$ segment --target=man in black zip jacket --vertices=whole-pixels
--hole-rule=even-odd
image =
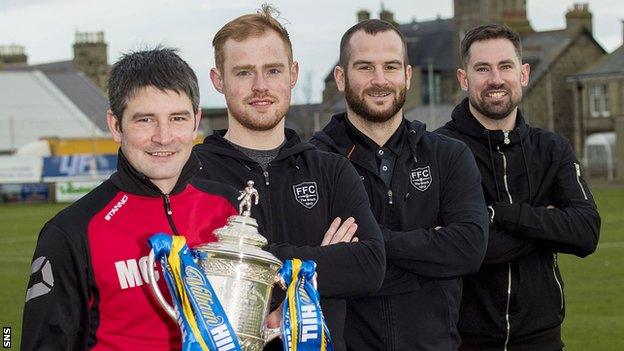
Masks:
[[[517,106],[522,99],[522,87],[528,84],[530,66],[521,63],[521,47],[519,35],[503,25],[486,25],[475,28],[467,33],[461,44],[461,56],[463,67],[456,71],[461,88],[470,95],[454,109],[451,121],[437,131],[463,141],[471,148],[481,173],[483,190],[490,213],[490,237],[483,265],[477,273],[464,278],[464,293],[461,306],[459,328],[463,341],[462,350],[473,350],[546,351],[562,349],[561,326],[564,316],[563,282],[557,264],[557,253],[567,253],[582,257],[589,255],[596,249],[600,226],[600,218],[591,193],[581,175],[579,164],[568,141],[555,133],[528,126]]]
[[[318,147],[347,157],[355,167],[367,191],[373,212],[382,229],[387,258],[387,270],[382,289],[365,297],[349,299],[345,337],[349,350],[456,350],[461,342],[456,328],[461,296],[461,276],[477,270],[485,253],[487,238],[487,215],[480,184],[479,173],[469,149],[461,142],[425,131],[425,125],[417,121],[409,122],[403,118],[403,107],[411,76],[404,39],[392,24],[377,19],[357,23],[343,35],[340,48],[340,62],[333,72],[339,89],[345,92],[348,112],[335,115],[323,131],[315,134],[312,140]]]
[[[116,173],[91,192],[62,211],[47,223],[41,231],[34,254],[24,310],[21,350],[173,350],[181,348],[181,336],[178,324],[166,314],[152,293],[147,280],[148,273],[147,258],[149,253],[148,238],[158,232],[185,236],[189,247],[216,240],[212,233],[214,229],[224,226],[228,217],[237,213],[236,190],[229,186],[193,177],[201,170],[201,164],[191,152],[201,115],[197,79],[191,68],[172,49],[158,49],[127,54],[111,68],[109,84],[109,99],[111,107],[107,115],[108,125],[115,141],[121,144]],[[155,273],[160,289],[166,294],[167,289],[158,269]]]
[[[259,206],[252,208],[252,216],[258,220],[261,234],[269,240],[268,250],[283,260],[292,258],[311,259],[317,263],[318,285],[323,313],[327,322],[335,350],[344,350],[343,331],[346,305],[344,298],[377,290],[380,286],[385,268],[385,256],[380,231],[370,210],[364,189],[353,167],[343,157],[319,151],[311,144],[302,143],[295,132],[284,128],[284,118],[290,103],[291,90],[296,82],[298,67],[292,58],[292,47],[287,32],[272,15],[272,8],[266,5],[256,14],[245,15],[231,21],[218,31],[214,39],[216,68],[211,70],[211,78],[216,89],[225,95],[228,109],[228,129],[216,132],[194,149],[206,167],[203,176],[240,187],[250,179],[254,181],[259,193]],[[269,322],[274,325],[280,315],[278,311],[271,314]],[[275,342],[270,348],[281,349]],[[282,295],[273,301],[284,300]]]

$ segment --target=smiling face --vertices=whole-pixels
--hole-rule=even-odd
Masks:
[[[376,123],[383,123],[397,116],[402,117],[402,109],[405,102],[406,91],[409,87],[412,71],[410,66],[406,65],[404,47],[400,37],[393,31],[383,31],[374,35],[368,34],[362,29],[353,34],[349,41],[349,60],[345,69],[339,66],[335,68],[334,74],[339,90],[344,91],[349,112],[356,115],[365,120]]]
[[[529,65],[521,63],[513,45],[509,40],[502,38],[474,42],[470,47],[466,69],[458,69],[457,77],[462,89],[468,92],[471,110],[476,117],[494,120],[500,120],[511,118],[515,119],[517,107],[522,98],[522,87],[527,86],[529,79]]]
[[[234,123],[243,128],[255,131],[265,131],[277,128],[283,129],[283,121],[290,105],[291,91],[296,82],[298,73],[298,64],[290,59],[286,45],[276,32],[268,29],[263,35],[251,37],[242,41],[228,39],[223,46],[224,61],[221,69],[213,68],[211,72],[211,79],[216,89],[225,95],[230,121],[229,129],[238,127]]]
[[[185,164],[189,158],[201,116],[201,112],[194,114],[191,100],[184,93],[180,94],[171,90],[162,91],[152,86],[148,86],[140,89],[129,97],[121,121],[121,129],[118,120],[109,110],[107,114],[108,125],[115,141],[121,144],[121,149],[128,160],[133,167],[152,181],[165,194],[169,193],[174,187]]]

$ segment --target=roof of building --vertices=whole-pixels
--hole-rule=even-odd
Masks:
[[[452,53],[453,41],[453,19],[443,19],[439,18],[432,21],[414,22],[397,25],[399,29],[406,39],[410,64],[413,66],[427,67],[428,63],[431,62],[435,70],[451,70],[455,69],[454,57]]]
[[[620,76],[624,74],[624,44],[608,55],[607,55],[602,58],[585,70],[579,74],[574,76],[581,79],[586,78],[590,78],[598,76],[609,75],[609,76],[613,75]]]
[[[74,65],[72,60],[67,60],[33,65],[13,67],[7,67],[4,71],[40,71],[74,104],[87,116],[94,121],[98,128],[102,131],[107,131],[106,112],[109,107],[108,99],[99,89],[96,85],[81,72],[75,69]]]
[[[529,90],[539,82],[542,76],[548,72],[561,56],[564,53],[583,35],[587,36],[592,42],[604,52],[604,50],[587,29],[582,28],[577,30],[571,30],[565,29],[530,33],[522,37],[523,55],[523,61],[530,64],[531,68],[531,76],[527,90]]]
[[[0,150],[12,150],[45,136],[70,137],[82,137],[99,136],[104,134],[103,130],[94,125],[88,116],[43,72],[36,70],[28,71],[0,71],[0,100]]]

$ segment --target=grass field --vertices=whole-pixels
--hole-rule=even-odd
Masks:
[[[596,253],[584,259],[566,255],[560,255],[560,265],[565,281],[567,315],[564,325],[564,340],[566,344],[566,351],[624,351],[624,338],[620,335],[624,330],[624,188],[593,189],[603,221],[599,247]],[[21,334],[21,317],[26,286],[32,254],[38,233],[44,222],[65,206],[54,204],[32,205],[13,204],[0,206],[0,242],[2,246],[2,255],[0,255],[0,327],[12,327],[12,349],[19,349],[19,342]]]

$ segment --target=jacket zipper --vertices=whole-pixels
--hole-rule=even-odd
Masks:
[[[505,145],[506,145],[510,144],[510,140],[509,135],[510,131],[503,131],[504,137],[504,141],[503,141]]]
[[[563,310],[563,304],[564,304],[562,287],[556,273],[557,263],[557,253],[553,253],[553,275],[559,289],[560,295],[560,310]]]
[[[511,272],[511,262],[508,262],[508,275],[507,296],[507,303],[505,316],[506,326],[506,337],[504,347],[504,351],[507,351],[507,348],[510,337],[510,316],[509,312],[511,295],[511,285],[512,281]]]
[[[507,162],[505,154],[502,152],[497,148],[497,152],[501,154],[503,162],[503,179],[505,188],[509,201],[510,204],[513,204],[513,200],[509,190],[508,184],[507,171]]]
[[[178,231],[175,225],[172,217],[172,213],[169,195],[167,194],[163,194],[164,205],[166,216],[170,226],[173,231],[174,235],[179,235]]]
[[[575,162],[574,164],[576,173],[576,178],[580,188],[583,194],[585,200],[588,200],[587,195],[584,189],[580,180],[581,175],[580,166],[579,164]]]
[[[506,337],[504,347],[504,351],[507,351],[507,347],[510,337],[511,332],[510,319],[510,314],[511,288],[512,279],[511,270],[511,261],[508,264],[508,276],[507,295],[507,299],[505,315],[506,327]],[[500,153],[502,157],[503,163],[503,179],[505,188],[510,204],[513,204],[513,199],[510,193],[508,185],[507,170],[507,162],[505,154],[497,148],[498,153]]]
[[[388,196],[388,204],[391,205],[393,204],[393,194],[392,190],[388,190],[387,194]]]
[[[265,181],[265,185],[268,186],[269,186],[269,175],[268,170],[263,170],[263,176]]]

